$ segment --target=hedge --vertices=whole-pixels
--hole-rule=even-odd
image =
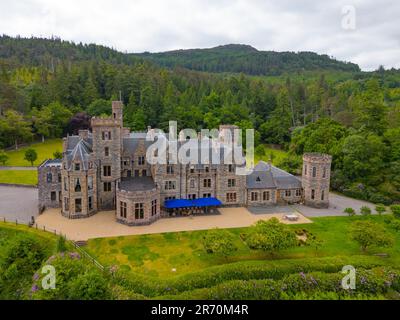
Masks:
[[[185,292],[178,295],[168,295],[157,298],[163,299],[208,300],[273,300],[302,299],[306,298],[311,299],[319,298],[340,299],[383,299],[384,295],[392,290],[399,290],[400,270],[380,267],[368,270],[364,269],[357,269],[356,284],[356,290],[346,290],[342,288],[341,281],[343,277],[343,273],[332,273],[314,272],[307,274],[302,272],[294,274],[287,275],[280,279],[248,280],[233,280],[225,282],[209,288],[203,288]]]
[[[384,265],[386,262],[379,257],[363,256],[339,257],[310,258],[304,259],[291,259],[260,261],[246,261],[211,267],[201,271],[184,275],[169,279],[158,279],[137,275],[127,275],[120,271],[116,272],[115,279],[116,283],[129,290],[142,295],[149,297],[168,295],[175,295],[185,291],[188,291],[200,288],[208,288],[232,280],[269,279],[279,279],[289,274],[303,272],[322,271],[320,272],[332,273],[340,271],[344,265],[352,265],[355,267],[369,269],[378,266]]]

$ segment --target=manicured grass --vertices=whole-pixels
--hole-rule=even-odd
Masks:
[[[209,267],[233,262],[255,260],[310,258],[317,257],[362,255],[357,243],[351,240],[348,232],[351,222],[365,217],[325,217],[313,219],[314,223],[305,225],[291,225],[290,227],[296,229],[306,229],[323,241],[322,245],[318,250],[310,246],[303,246],[284,251],[273,256],[267,254],[261,251],[250,250],[240,238],[240,234],[246,232],[247,228],[229,229],[227,230],[235,235],[235,242],[239,249],[235,254],[228,258],[218,257],[206,253],[202,246],[202,237],[206,231],[195,231],[135,236],[124,236],[113,238],[105,238],[89,240],[87,249],[92,254],[104,265],[118,265],[123,270],[129,271],[133,274],[142,274],[155,277],[167,278],[202,270]],[[400,234],[390,230],[396,238],[395,246],[391,248],[382,248],[370,249],[368,254],[379,253],[388,253],[390,258],[385,258],[388,264],[394,265],[400,263]],[[373,215],[370,219],[385,225],[382,217]]]
[[[287,153],[283,150],[274,149],[270,147],[267,145],[263,145],[265,150],[265,155],[260,156],[256,154],[254,155],[255,159],[255,164],[259,161],[261,160],[266,162],[270,161],[270,156],[272,152],[273,155],[273,162],[272,160],[273,165],[278,166],[280,164],[284,157],[286,157]]]
[[[37,170],[0,170],[0,183],[15,184],[36,185],[37,185],[38,181]]]
[[[38,159],[34,162],[34,166],[37,166],[45,160],[53,158],[53,154],[56,150],[62,152],[62,139],[53,139],[51,140],[47,140],[42,143],[35,143],[31,145],[26,147],[22,147],[18,150],[8,151],[7,154],[9,158],[5,166],[31,166],[31,163],[25,160],[24,159],[25,155],[25,151],[29,148],[35,149],[38,155]]]

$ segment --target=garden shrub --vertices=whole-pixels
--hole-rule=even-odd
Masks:
[[[48,254],[48,249],[45,243],[29,235],[17,234],[16,236],[9,240],[4,252],[0,266],[0,299],[19,299],[23,297],[25,288],[29,285],[30,279],[31,276],[42,263]]]
[[[371,215],[371,209],[367,206],[362,206],[360,209],[360,210],[361,215],[368,216],[366,215]]]
[[[75,252],[70,252],[66,253],[61,253],[52,256],[47,260],[45,264],[54,266],[56,273],[56,285],[55,289],[47,290],[43,289],[41,284],[42,280],[45,275],[38,271],[33,275],[33,283],[30,291],[27,297],[34,299],[53,300],[76,299],[82,300],[105,299],[110,299],[112,296],[108,281],[103,273],[92,265],[83,260],[79,254]]]
[[[391,206],[390,207],[390,208],[393,214],[396,218],[400,218],[400,205],[393,205]]]

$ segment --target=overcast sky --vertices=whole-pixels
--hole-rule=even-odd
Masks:
[[[232,43],[249,44],[260,50],[291,51],[311,51],[328,54],[338,59],[358,63],[363,70],[373,70],[383,65],[387,68],[400,68],[400,0],[331,0],[327,1],[301,0],[116,0],[72,0],[64,1],[42,0],[0,0],[0,34],[49,37],[53,35],[76,42],[95,43],[113,47],[121,51],[136,52],[150,51],[154,52],[185,48],[203,48]]]

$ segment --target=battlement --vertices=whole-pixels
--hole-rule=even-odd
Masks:
[[[305,153],[303,156],[303,160],[304,162],[323,163],[331,163],[332,161],[332,156],[328,155],[329,154],[317,153]]]
[[[93,117],[91,120],[91,126],[93,127],[106,126],[104,127],[120,126],[120,122],[118,119],[108,118],[99,118]]]

